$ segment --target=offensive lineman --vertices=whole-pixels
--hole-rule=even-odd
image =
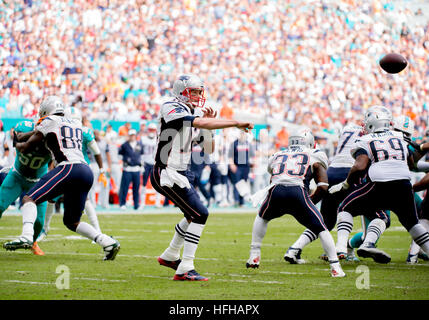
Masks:
[[[328,180],[326,172],[328,161],[325,153],[315,148],[314,138],[310,130],[302,129],[297,133],[289,138],[289,146],[283,150],[276,153],[270,158],[267,171],[271,174],[271,185],[264,190],[269,190],[254,222],[252,233],[250,256],[246,264],[246,268],[259,268],[262,241],[266,233],[268,224],[271,220],[287,214],[293,215],[298,222],[303,225],[320,238],[322,245],[329,260],[332,277],[345,277],[335,250],[335,243],[324,222],[323,218],[315,205],[328,190]],[[316,191],[309,197],[309,182],[314,178],[317,185]]]
[[[208,217],[208,210],[202,203],[196,191],[189,182],[187,170],[190,161],[192,141],[192,127],[203,129],[204,138],[203,145],[206,153],[212,153],[214,146],[211,130],[234,127],[247,131],[253,128],[253,123],[215,118],[218,113],[209,108],[202,110],[205,102],[204,91],[204,85],[201,79],[195,75],[182,75],[173,83],[173,99],[166,102],[162,105],[159,117],[158,132],[158,142],[154,166],[150,178],[155,190],[167,197],[177,205],[185,216],[175,227],[175,232],[169,246],[157,259],[160,264],[176,270],[173,280],[198,281],[208,281],[206,277],[202,276],[195,270],[194,259],[201,235]],[[180,251],[183,245],[182,259],[180,259]]]
[[[347,242],[353,222],[353,216],[361,213],[371,219],[365,239],[357,252],[359,256],[372,258],[376,261],[384,258],[387,254],[375,247],[375,243],[386,228],[385,222],[373,213],[379,210],[391,210],[398,216],[399,220],[414,240],[425,252],[429,254],[429,234],[419,222],[417,215],[412,186],[410,182],[410,168],[413,164],[412,155],[410,156],[402,133],[390,130],[392,115],[388,108],[377,106],[369,108],[365,115],[365,130],[368,134],[357,141],[352,151],[355,162],[348,175],[346,180],[330,188],[328,192],[333,193],[346,189],[367,171],[369,180],[347,196],[338,209],[338,228],[337,251],[342,251],[346,249]]]

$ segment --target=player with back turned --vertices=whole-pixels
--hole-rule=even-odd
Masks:
[[[376,260],[382,260],[387,254],[375,247],[375,243],[386,228],[385,222],[375,214],[380,210],[390,210],[398,216],[400,223],[404,226],[416,243],[427,253],[429,252],[429,234],[418,220],[413,190],[410,180],[410,172],[409,167],[413,166],[412,156],[409,152],[402,133],[391,130],[390,126],[393,120],[391,112],[386,107],[376,106],[369,109],[365,115],[365,131],[368,133],[357,141],[352,151],[355,162],[348,175],[346,180],[330,188],[329,192],[334,193],[348,188],[367,172],[368,181],[349,194],[338,208],[338,227],[337,251],[345,251],[348,239],[353,223],[353,216],[363,214],[371,220],[364,242],[357,251],[358,255],[362,257],[370,257]]]
[[[345,277],[335,250],[335,243],[325,224],[321,214],[315,205],[326,193],[328,189],[328,178],[326,173],[328,159],[325,153],[315,147],[314,137],[309,129],[301,129],[298,133],[290,136],[288,147],[276,153],[270,158],[267,170],[271,175],[271,184],[266,188],[253,196],[255,202],[258,202],[257,198],[264,198],[258,214],[255,218],[252,233],[250,256],[246,264],[246,268],[259,268],[261,256],[261,245],[270,221],[286,214],[292,214],[297,221],[318,236],[329,260],[332,277]],[[318,186],[315,191],[310,197],[309,192],[309,184],[313,178]]]
[[[34,233],[33,225],[37,215],[37,205],[48,200],[64,195],[64,211],[63,222],[67,228],[99,244],[104,249],[104,260],[113,260],[121,247],[118,241],[98,231],[88,223],[80,221],[87,196],[93,182],[93,173],[86,162],[82,153],[83,132],[81,123],[77,120],[69,119],[64,116],[65,111],[63,103],[58,96],[48,96],[40,106],[39,113],[40,119],[38,124],[26,141],[16,143],[16,148],[19,152],[27,153],[42,145],[46,145],[47,149],[50,151],[55,162],[55,167],[41,178],[27,193],[23,198],[23,204],[21,209],[23,217],[23,233],[17,240],[3,244],[6,249],[11,246],[24,248],[32,243]]]

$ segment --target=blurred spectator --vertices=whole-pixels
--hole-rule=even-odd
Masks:
[[[289,133],[285,126],[283,126],[282,129],[277,132],[276,136],[275,145],[277,149],[279,149],[287,147],[289,139]]]
[[[129,131],[131,128],[131,123],[129,122],[125,123],[124,125],[120,126],[118,131],[118,135],[124,137],[124,136],[128,136],[129,135]]]
[[[170,91],[173,80],[179,73],[196,73],[206,80],[208,100],[219,108],[221,115],[226,118],[249,115],[271,118],[307,125],[315,131],[336,129],[336,122],[356,121],[369,105],[384,104],[396,115],[405,111],[422,117],[416,133],[422,135],[427,127],[428,111],[428,21],[429,3],[415,0],[399,1],[281,1],[217,0],[215,5],[209,1],[83,1],[48,0],[44,1],[12,1],[1,8],[0,41],[0,114],[1,118],[32,117],[45,94],[61,94],[68,105],[79,105],[88,119],[128,121],[155,120],[162,102],[160,98]],[[388,75],[379,68],[378,61],[386,52],[399,52],[408,59],[410,66],[398,75]]]

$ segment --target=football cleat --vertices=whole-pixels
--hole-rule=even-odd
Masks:
[[[319,258],[320,259],[324,261],[328,262],[329,259],[328,258],[326,254],[327,253],[324,253],[320,255]]]
[[[104,252],[105,255],[103,259],[104,261],[109,260],[114,260],[116,256],[120,249],[120,244],[116,239],[112,239],[115,241],[114,243],[103,248]]]
[[[157,259],[160,265],[165,266],[171,268],[175,270],[177,270],[178,267],[181,262],[181,259],[179,259],[175,261],[169,261],[165,260],[160,257],[157,258]]]
[[[38,245],[37,242],[34,242],[32,247],[31,250],[32,251],[34,255],[43,256],[44,254],[44,253]]]
[[[33,245],[33,242],[24,237],[20,237],[20,238],[14,240],[3,244],[3,248],[4,248],[7,250],[13,251],[19,249],[31,249]]]
[[[359,256],[365,258],[372,258],[375,262],[385,264],[390,262],[391,258],[388,254],[381,250],[376,248],[374,243],[368,243],[363,243],[357,250],[358,257]]]
[[[175,274],[173,278],[173,280],[180,281],[208,281],[209,279],[205,277],[200,275],[196,270],[191,270],[187,272],[186,272],[183,274]]]
[[[334,277],[345,277],[346,275],[339,264],[337,263],[329,265],[331,266],[331,276]]]
[[[417,264],[418,262],[418,254],[412,255],[409,253],[408,254],[406,261],[407,264]]]
[[[260,258],[260,256],[251,256],[247,262],[246,263],[246,268],[259,268]]]
[[[418,258],[423,260],[424,261],[429,261],[429,257],[426,253],[421,250],[420,251],[418,254]]]
[[[305,262],[305,260],[301,259],[301,255],[302,249],[299,249],[290,247],[284,256],[285,261],[289,262],[291,264],[304,264]]]
[[[356,256],[354,253],[354,252],[347,254],[347,256],[345,260],[351,262],[360,262],[360,259],[357,257]]]
[[[347,258],[347,253],[345,252],[337,252],[337,256],[339,260],[343,260]]]

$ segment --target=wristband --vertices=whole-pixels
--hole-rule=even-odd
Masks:
[[[343,185],[343,189],[345,189],[345,190],[349,188],[349,185],[346,180],[345,182],[344,180]]]
[[[104,166],[103,168],[100,168],[99,170],[100,174],[104,174],[105,172]]]
[[[329,184],[324,182],[321,182],[317,183],[317,186],[329,186]]]

